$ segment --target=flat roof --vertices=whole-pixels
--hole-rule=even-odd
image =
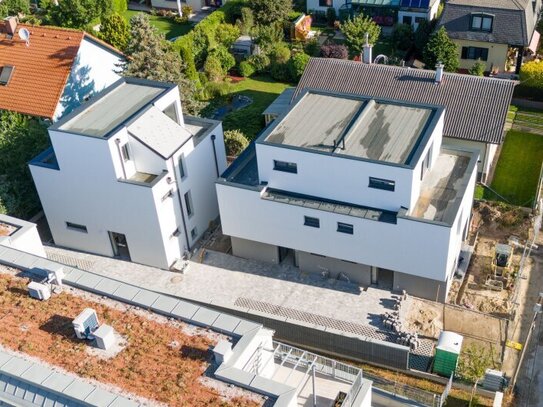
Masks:
[[[422,219],[452,224],[458,211],[458,208],[463,197],[472,174],[473,168],[477,163],[477,158],[478,154],[474,152],[448,149],[442,149],[441,153],[432,167],[425,176],[422,182],[420,195],[412,211],[409,216]]]
[[[415,105],[392,101],[372,99],[364,97],[341,94],[332,94],[313,91],[308,91],[297,101],[289,111],[263,134],[262,139],[266,142],[285,145],[334,154],[338,154],[377,161],[405,165],[409,164],[415,150],[420,144],[438,108],[425,105]]]
[[[166,90],[170,89],[171,84],[158,84],[154,82],[123,78],[86,103],[51,128],[53,129],[100,138],[106,138],[112,130],[132,117]]]

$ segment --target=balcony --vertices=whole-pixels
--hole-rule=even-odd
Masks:
[[[141,186],[153,188],[154,186],[169,174],[165,169],[161,174],[153,174],[141,172],[136,172],[129,177],[125,179],[122,178],[118,179],[118,182],[126,183]]]

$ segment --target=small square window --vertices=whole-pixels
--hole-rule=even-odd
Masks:
[[[297,172],[297,164],[295,163],[274,160],[274,170],[284,172],[292,173],[296,174]]]
[[[321,227],[320,226],[320,219],[318,218],[306,216],[304,216],[304,225],[307,226],[317,228]]]
[[[66,222],[66,224],[67,228],[73,230],[85,233],[88,233],[87,227],[86,226],[70,222]]]
[[[377,178],[371,177],[369,179],[369,186],[370,188],[386,190],[387,191],[394,191],[395,189],[395,181]]]
[[[194,241],[195,240],[198,234],[197,232],[197,228],[195,226],[191,231],[191,237]]]
[[[128,146],[128,143],[126,143],[122,145],[121,150],[123,161],[125,161],[125,162],[130,160],[130,154]]]
[[[354,232],[354,228],[352,224],[348,224],[340,222],[338,222],[337,227],[337,232],[348,234],[351,234],[351,236]]]

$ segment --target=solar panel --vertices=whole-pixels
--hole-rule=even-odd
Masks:
[[[2,67],[2,70],[0,74],[0,85],[4,85],[4,86],[8,84],[11,78],[12,74],[14,70],[14,66],[9,65],[5,65],[7,66]]]
[[[429,6],[430,0],[401,0],[401,7],[416,8],[427,9]]]

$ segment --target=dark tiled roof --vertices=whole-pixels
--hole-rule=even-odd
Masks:
[[[435,72],[433,71],[363,63],[334,59],[312,58],[306,68],[294,95],[294,99],[305,89],[319,89],[331,92],[347,93],[372,97],[443,106],[445,107],[444,135],[456,138],[498,144],[502,142],[504,125],[515,85],[513,81],[449,73],[445,73],[441,84],[434,83]]]
[[[532,37],[539,12],[541,8],[541,0],[536,0],[536,8],[534,12],[532,0],[449,0],[445,5],[439,25],[444,26],[451,38],[505,44],[516,46],[528,46]],[[493,28],[491,33],[486,32],[470,31],[471,13],[478,12],[488,13],[494,15]]]

